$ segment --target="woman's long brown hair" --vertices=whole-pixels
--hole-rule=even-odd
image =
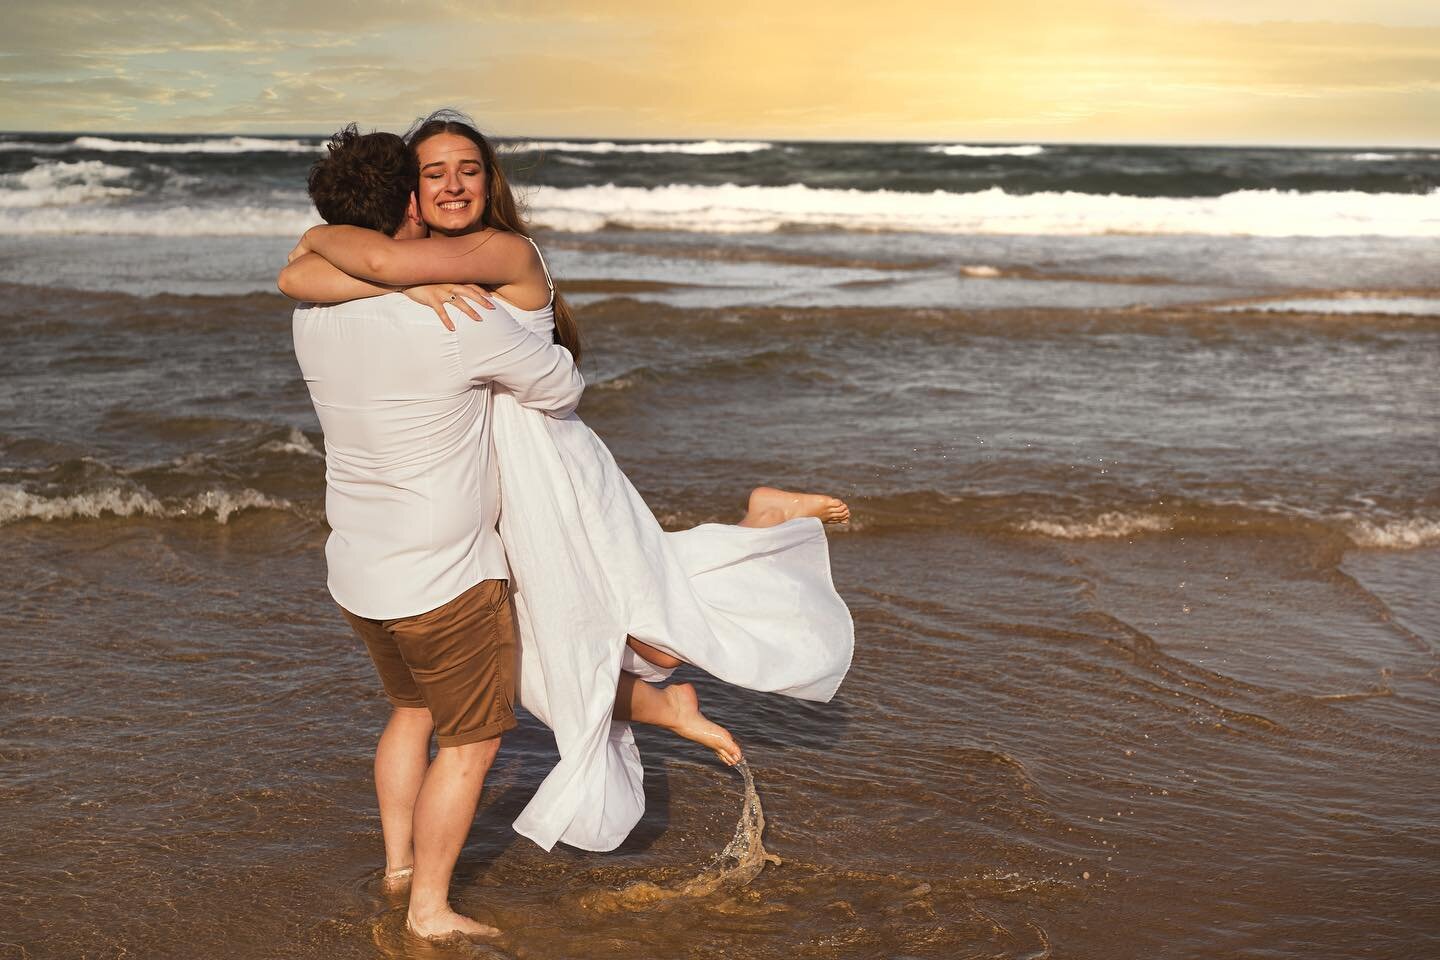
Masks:
[[[508,179],[492,145],[475,127],[467,116],[452,110],[441,110],[431,114],[411,129],[405,139],[413,152],[421,142],[442,132],[466,137],[479,149],[487,175],[487,199],[480,222],[484,227],[515,233],[530,239],[528,226]],[[577,364],[581,357],[581,341],[578,326],[568,305],[558,290],[554,289],[553,303],[555,327],[554,341],[569,350]]]

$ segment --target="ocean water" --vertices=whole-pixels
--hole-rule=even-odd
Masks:
[[[1419,149],[1223,149],[1027,144],[512,141],[506,152],[562,289],[580,309],[589,386],[582,410],[668,528],[735,518],[754,484],[832,491],[850,501],[855,521],[830,537],[836,583],[857,617],[856,664],[835,702],[821,706],[738,692],[692,672],[708,711],[744,743],[765,813],[765,849],[780,857],[743,885],[697,883],[749,805],[741,780],[690,745],[643,733],[649,813],[617,853],[540,852],[507,826],[548,769],[554,744],[533,720],[507,738],[457,873],[456,901],[506,929],[501,955],[707,957],[1422,957],[1440,946],[1440,766],[1440,151]],[[323,442],[289,348],[289,308],[272,281],[296,235],[315,220],[302,186],[323,138],[0,135],[0,631],[5,872],[0,955],[180,957],[224,943],[227,957],[407,955],[397,911],[375,884],[381,854],[368,763],[385,708],[369,665],[324,592]]]

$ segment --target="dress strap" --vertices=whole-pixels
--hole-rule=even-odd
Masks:
[[[538,246],[532,238],[526,237],[534,248],[540,260],[547,284],[547,287],[553,295],[554,289],[554,284],[549,271],[545,259]]]

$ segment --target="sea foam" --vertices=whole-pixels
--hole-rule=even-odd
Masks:
[[[67,149],[109,152],[132,152],[156,154],[173,154],[196,153],[230,154],[268,152],[295,153],[316,153],[323,147],[322,141],[290,139],[285,140],[238,136],[187,141],[163,142],[132,140],[119,140],[95,136],[80,136],[67,145]]]
[[[530,202],[535,223],[560,230],[587,232],[612,227],[703,232],[770,232],[790,227],[973,234],[1095,235],[1112,233],[1150,235],[1175,234],[1275,236],[1440,236],[1440,189],[1423,194],[1243,190],[1216,197],[1146,197],[1059,192],[1012,194],[998,187],[968,193],[840,190],[794,186],[672,185],[652,188],[609,186],[535,189]]]
[[[0,139],[0,152],[20,152],[58,154],[75,150],[74,141],[60,142],[61,143],[18,140],[6,140]]]
[[[672,185],[650,188],[606,185],[567,188],[533,187],[528,197],[534,225],[569,232],[593,232],[611,227],[705,233],[765,233],[791,228],[987,235],[1135,235],[1440,237],[1440,189],[1423,194],[1246,190],[1215,197],[1145,197],[1058,192],[1011,194],[997,187],[968,193],[841,190],[802,186]],[[13,235],[64,234],[183,236],[295,236],[321,220],[309,205],[115,205],[89,202],[119,195],[106,192],[123,189],[94,176],[79,178],[70,194],[61,193],[66,184],[53,180],[12,192],[20,197],[33,191],[36,199],[20,199],[0,190],[0,229]]]
[[[26,171],[0,176],[0,208],[11,209],[80,205],[130,196],[134,191],[127,187],[116,185],[113,181],[122,180],[133,172],[130,168],[92,160],[79,161],[46,161]]]
[[[1357,546],[1378,549],[1412,549],[1440,545],[1440,521],[1431,518],[1415,517],[1415,518],[1380,521],[1364,519],[1351,519],[1346,530],[1349,537]]]
[[[688,142],[620,143],[611,141],[591,142],[559,141],[539,141],[531,140],[512,143],[507,145],[513,152],[553,152],[605,154],[616,153],[715,155],[739,153],[752,153],[770,149],[774,146],[770,142],[750,141],[725,141],[711,140]]]
[[[1169,531],[1173,525],[1172,518],[1151,514],[1130,514],[1112,510],[1086,520],[1059,518],[1026,520],[1018,525],[1020,531],[1060,539],[1077,540],[1122,538],[1139,534]]]
[[[1019,521],[1014,527],[1018,532],[1065,540],[1112,540],[1148,534],[1179,532],[1194,527],[1215,532],[1238,532],[1250,529],[1292,530],[1296,532],[1321,529],[1341,534],[1356,547],[1367,549],[1407,550],[1440,545],[1440,520],[1430,516],[1393,517],[1359,516],[1350,512],[1326,512],[1254,503],[1228,505],[1241,508],[1241,515],[1232,517],[1202,509],[1176,516],[1145,512],[1107,511],[1088,517],[1050,516]]]
[[[90,492],[49,497],[29,492],[19,485],[0,483],[0,525],[28,519],[47,521],[92,518],[108,515],[119,517],[191,518],[209,515],[223,525],[237,512],[249,509],[291,510],[292,503],[246,487],[237,491],[207,490],[195,495],[170,501],[161,500],[142,487],[110,487]]]
[[[296,454],[308,457],[324,459],[324,453],[311,442],[299,428],[291,427],[285,439],[268,441],[259,448],[262,452]]]
[[[924,152],[949,156],[986,157],[1001,156],[1036,156],[1045,153],[1045,147],[1038,145],[1001,146],[974,146],[961,144],[949,145],[941,144],[928,147]]]
[[[238,136],[179,141],[122,140],[99,136],[81,136],[68,141],[52,142],[17,140],[0,140],[0,152],[22,152],[48,154],[82,152],[174,154],[315,153],[322,149],[324,142],[317,140],[279,139]]]
[[[0,230],[16,235],[96,235],[195,236],[263,236],[296,237],[322,220],[312,208],[256,206],[214,207],[194,207],[183,205],[164,207],[104,208],[99,206],[17,211],[0,210]]]

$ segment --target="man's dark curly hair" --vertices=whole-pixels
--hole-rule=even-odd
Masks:
[[[418,188],[418,168],[412,151],[398,135],[381,132],[361,134],[352,122],[331,137],[327,153],[312,166],[308,179],[309,196],[326,223],[362,226],[393,236],[403,222],[410,194]]]

